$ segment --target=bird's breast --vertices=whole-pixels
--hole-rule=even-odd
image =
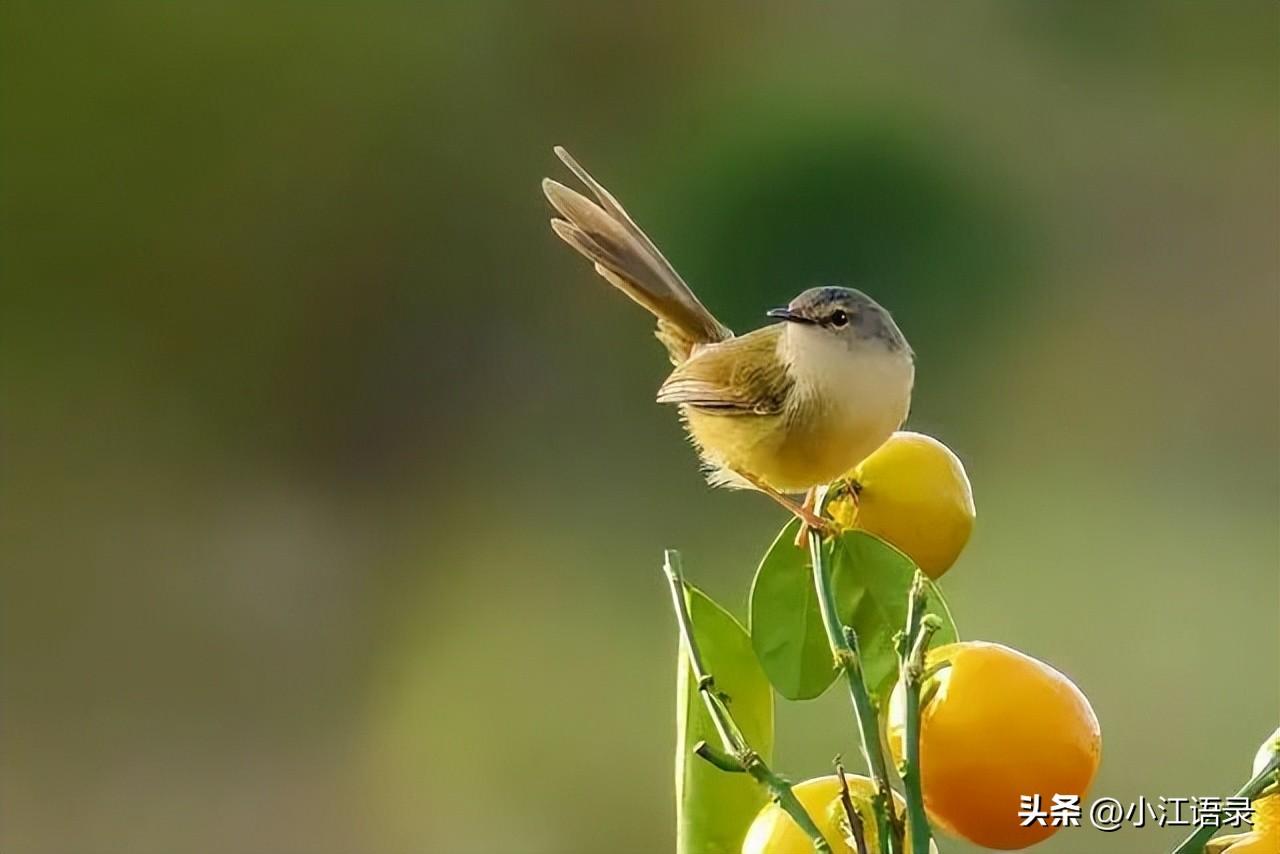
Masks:
[[[899,353],[874,351],[865,353],[843,354],[840,359],[822,360],[819,366],[797,364],[793,366],[796,385],[786,417],[787,437],[779,449],[779,465],[787,469],[787,479],[809,482],[802,488],[828,482],[842,476],[882,444],[904,421],[908,413],[915,369],[910,357]]]
[[[878,447],[906,420],[915,370],[909,355],[880,349],[851,350],[837,349],[780,352],[793,381],[782,412],[768,415],[717,414],[686,407],[685,416],[692,436],[713,469],[750,473],[784,492],[798,492],[839,479]],[[728,478],[716,474],[712,482],[728,482]]]

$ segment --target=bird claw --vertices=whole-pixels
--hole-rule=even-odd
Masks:
[[[835,533],[836,527],[834,523],[815,512],[817,489],[810,489],[806,494],[805,500],[794,512],[801,522],[794,543],[797,548],[803,548],[807,545],[810,533],[817,533],[819,537],[830,536]]]

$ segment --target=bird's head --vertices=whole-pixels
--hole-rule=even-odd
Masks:
[[[824,286],[804,290],[785,307],[771,310],[766,315],[793,325],[792,334],[833,336],[850,347],[880,346],[892,351],[910,351],[909,345],[888,311],[859,290],[836,286]]]

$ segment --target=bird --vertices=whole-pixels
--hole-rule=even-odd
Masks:
[[[548,177],[541,187],[555,214],[549,223],[557,236],[591,262],[597,274],[657,318],[656,333],[674,368],[656,392],[657,403],[676,406],[711,486],[760,490],[801,519],[804,527],[830,532],[831,524],[813,511],[816,489],[838,480],[879,447],[905,422],[910,408],[916,356],[889,311],[858,289],[833,285],[807,288],[785,306],[765,312],[771,324],[737,336],[708,310],[654,244],[614,198],[560,145],[553,151],[594,197],[590,198]],[[802,504],[788,496],[804,493]]]

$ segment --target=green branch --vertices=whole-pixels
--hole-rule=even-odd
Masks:
[[[905,694],[904,759],[900,771],[905,791],[907,819],[912,841],[911,854],[930,854],[931,830],[925,813],[921,780],[920,747],[920,714],[922,706],[921,690],[925,672],[924,659],[931,637],[941,626],[940,618],[925,613],[927,595],[923,573],[917,568],[909,594],[906,628],[899,641],[899,666]]]
[[[679,553],[668,549],[664,556],[664,571],[668,580],[683,646],[700,695],[723,745],[723,751],[701,741],[695,748],[695,753],[721,770],[734,773],[747,773],[768,791],[772,800],[810,837],[817,852],[831,852],[831,848],[784,778],[774,774],[757,752],[749,746],[727,707],[714,689],[714,678],[705,668],[696,640],[686,598]]]
[[[845,676],[859,731],[861,748],[876,788],[872,801],[877,827],[877,840],[880,854],[901,854],[903,834],[901,822],[895,806],[886,763],[879,738],[878,717],[866,686],[859,653],[857,635],[852,629],[843,625],[839,617],[831,575],[823,554],[821,533],[810,529],[809,540],[814,584],[820,611],[835,665]],[[815,513],[821,514],[827,491],[821,489],[815,502]]]

